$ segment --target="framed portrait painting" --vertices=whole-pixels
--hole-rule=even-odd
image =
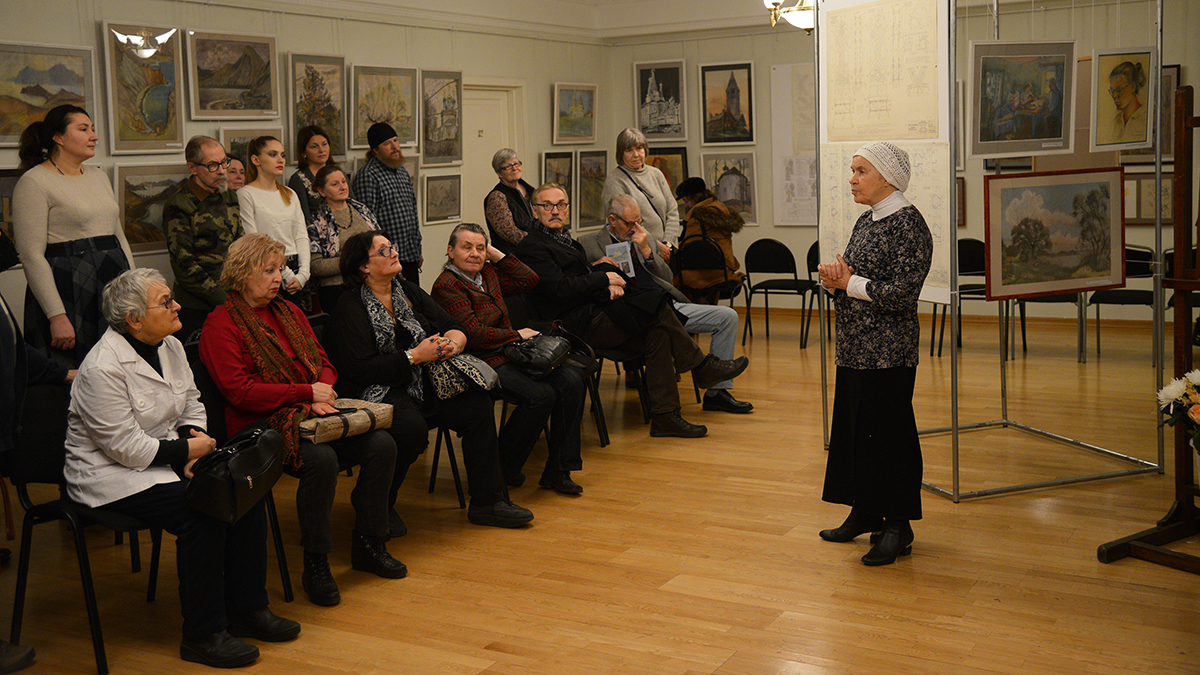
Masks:
[[[753,114],[754,97],[753,86],[753,62],[741,62],[739,63],[703,64],[699,66],[699,77],[701,93],[702,127],[702,145],[737,144],[751,144],[755,141]]]
[[[1174,139],[1175,91],[1180,82],[1180,64],[1162,66],[1159,90],[1159,98],[1162,114],[1162,163],[1167,164],[1174,162]],[[1155,162],[1155,152],[1152,133],[1151,147],[1146,148],[1120,151],[1120,162],[1124,164],[1151,164]],[[1150,130],[1155,128],[1152,120]],[[1156,114],[1152,119],[1158,119]]]
[[[93,49],[89,47],[67,47],[0,42],[0,102],[0,147],[16,147],[23,130],[35,121],[41,121],[50,109],[62,104],[74,104],[97,116],[96,86]]]
[[[606,207],[602,195],[608,172],[608,154],[606,150],[579,150],[578,192],[579,196],[578,219],[578,228],[582,230],[602,226],[606,221]]]
[[[424,180],[425,225],[453,222],[461,220],[461,175],[425,175]]]
[[[996,158],[1066,153],[1073,150],[1074,111],[1075,42],[971,42],[971,79],[969,88],[969,157],[974,158]]]
[[[427,166],[444,166],[461,164],[463,151],[462,124],[462,73],[457,71],[440,71],[422,70],[420,74],[421,80],[423,106],[422,117],[422,165]]]
[[[552,143],[556,145],[567,144],[581,144],[594,143],[596,139],[596,126],[598,86],[593,84],[559,83],[553,84],[553,134]]]
[[[701,174],[711,192],[733,212],[738,213],[748,225],[755,224],[757,211],[755,161],[755,152],[742,152],[704,153],[701,158]]]
[[[264,127],[262,128],[238,128],[234,129],[220,128],[218,139],[224,147],[229,156],[241,160],[245,166],[249,161],[246,152],[249,142],[259,136],[272,136],[286,144],[283,127]]]
[[[311,125],[319,126],[327,133],[331,156],[344,157],[346,153],[345,130],[345,64],[344,57],[290,53],[288,63],[288,78],[291,93],[289,103],[292,132],[288,145],[292,144],[299,129]],[[303,153],[303,148],[293,148],[291,159],[299,161]]]
[[[566,150],[562,151],[543,151],[542,156],[542,164],[541,183],[547,183],[552,182],[557,183],[565,189],[567,193],[568,202],[574,204],[575,200],[575,151]],[[574,220],[570,218],[565,228],[569,231]]]
[[[165,202],[190,175],[186,165],[182,160],[169,163],[116,165],[114,175],[114,189],[127,239],[133,252],[163,252],[167,250],[165,232],[163,228],[162,215]]]
[[[276,42],[273,36],[206,33],[188,31],[189,91],[192,120],[272,119],[280,116],[278,60],[276,54]]]
[[[663,172],[673,196],[680,182],[689,177],[686,146],[676,147],[652,147],[647,150],[646,159],[646,164],[657,168]]]
[[[106,61],[110,149],[113,154],[159,153],[183,150],[185,144],[182,101],[182,37],[179,29],[167,27],[151,27],[135,24],[105,23],[103,29]]]
[[[396,131],[400,145],[406,147],[416,147],[420,106],[417,101],[418,73],[417,68],[400,68],[364,65],[351,65],[351,75],[350,148],[365,149],[369,147],[367,132],[374,123],[387,123]]]
[[[685,60],[633,63],[635,102],[634,113],[638,127],[650,142],[661,141],[685,141],[687,137],[686,121]]]
[[[1152,46],[1120,49],[1094,51],[1092,72],[1093,102],[1091,114],[1091,148],[1093,152],[1109,150],[1126,150],[1153,147],[1153,122],[1161,78],[1148,76],[1157,72],[1156,51]]]
[[[985,208],[986,294],[988,301],[993,300],[1090,291],[1124,285],[1124,170],[1118,167],[1020,174],[1011,176],[985,176],[984,191]]]

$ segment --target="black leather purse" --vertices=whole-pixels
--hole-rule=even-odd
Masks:
[[[250,428],[237,434],[223,447],[212,452],[196,461],[192,468],[193,477],[184,491],[186,500],[193,509],[226,523],[234,523],[267,495],[282,473],[285,444],[279,433],[272,429]]]
[[[508,360],[518,366],[527,374],[536,379],[544,377],[565,361],[569,354],[571,346],[569,340],[563,337],[548,335],[536,335],[527,339],[508,343],[503,348],[503,353]]]

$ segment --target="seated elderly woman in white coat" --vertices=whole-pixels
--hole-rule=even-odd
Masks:
[[[86,356],[73,383],[67,435],[65,476],[69,498],[84,504],[134,516],[176,535],[180,601],[184,621],[180,658],[214,667],[233,667],[248,664],[259,657],[259,649],[237,638],[246,637],[267,641],[291,640],[301,631],[299,623],[275,616],[268,608],[266,589],[266,516],[261,503],[231,526],[190,509],[183,495],[194,461],[215,449],[215,441],[205,433],[206,417],[181,343],[170,334],[180,329],[178,307],[163,276],[152,268],[124,272],[105,287],[101,303],[109,328]]]

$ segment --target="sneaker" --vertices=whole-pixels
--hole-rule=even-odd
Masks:
[[[479,506],[472,502],[468,509],[468,521],[477,525],[511,528],[521,527],[532,521],[534,517],[532,512],[507,500],[501,500],[486,506]]]

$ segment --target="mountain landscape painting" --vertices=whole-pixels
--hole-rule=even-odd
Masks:
[[[275,56],[275,38],[267,36],[251,36],[204,34],[198,32],[189,34],[188,50],[189,56],[191,115],[193,119],[267,119],[279,116],[278,80],[278,65]]]
[[[135,252],[166,251],[166,238],[162,218],[164,203],[190,175],[184,163],[146,165],[116,165],[115,185],[119,203],[121,218],[130,247]]]
[[[43,119],[48,110],[62,104],[76,105],[92,112],[96,108],[94,96],[93,51],[89,48],[76,48],[0,43],[0,147],[15,147],[23,130],[31,123]]]

